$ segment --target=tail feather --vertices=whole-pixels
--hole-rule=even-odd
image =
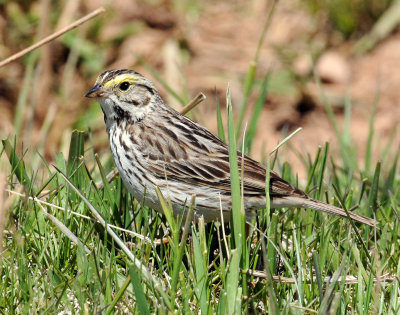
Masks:
[[[315,210],[324,212],[338,216],[346,218],[350,217],[352,219],[356,221],[370,226],[375,227],[378,223],[377,221],[371,218],[365,217],[365,216],[348,211],[347,212],[342,209],[338,207],[327,204],[320,201],[309,198],[306,198],[294,196],[286,197],[285,198],[288,203],[288,206],[309,208]]]

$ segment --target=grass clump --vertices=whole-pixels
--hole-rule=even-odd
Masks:
[[[367,312],[395,313],[399,307],[398,302],[399,229],[398,225],[399,183],[397,157],[390,163],[390,157],[385,157],[385,165],[378,164],[368,169],[355,162],[344,165],[329,156],[329,143],[313,157],[303,157],[309,174],[304,188],[314,197],[348,208],[358,205],[361,213],[376,217],[380,223],[379,229],[353,224],[345,220],[306,210],[267,210],[271,215],[258,216],[251,225],[248,235],[244,231],[244,216],[240,215],[224,226],[218,223],[205,225],[201,219],[194,223],[173,217],[167,199],[162,203],[167,219],[133,199],[127,192],[119,178],[108,182],[106,174],[112,164],[102,162],[91,148],[85,148],[86,133],[72,132],[68,159],[60,152],[54,165],[48,165],[42,158],[40,167],[34,171],[16,145],[17,141],[4,140],[1,153],[2,169],[7,171],[6,192],[7,211],[2,218],[4,227],[0,285],[2,293],[0,305],[6,313],[30,312],[34,310],[57,312],[64,310],[84,312],[128,312],[145,314],[159,312],[236,314],[241,312],[270,313]],[[233,198],[237,199],[237,212],[242,214],[241,187],[241,173],[232,172],[235,187]],[[234,153],[236,128],[230,115],[227,137]],[[287,178],[296,178],[288,163],[279,170]],[[281,166],[276,156],[268,161],[271,168]],[[356,153],[348,150],[346,156]]]
[[[75,313],[127,313],[140,314],[159,313],[210,314],[269,313],[273,314],[348,313],[399,313],[399,298],[400,235],[399,231],[400,178],[398,170],[398,148],[393,152],[393,142],[388,142],[380,156],[381,163],[373,157],[375,133],[373,128],[375,109],[371,116],[368,143],[363,165],[359,162],[350,131],[351,102],[345,104],[345,127],[341,130],[330,105],[324,101],[325,109],[335,132],[339,155],[332,157],[329,142],[313,156],[300,155],[307,171],[306,182],[300,183],[289,162],[281,163],[277,150],[266,161],[267,169],[275,169],[286,179],[302,188],[312,197],[374,217],[380,222],[379,229],[354,224],[346,220],[303,209],[271,209],[268,203],[245,231],[241,175],[238,169],[231,168],[231,178],[234,215],[231,222],[206,224],[201,218],[191,222],[192,203],[187,206],[188,219],[174,217],[168,200],[161,199],[165,217],[130,197],[119,177],[107,176],[114,166],[111,158],[99,157],[94,150],[91,126],[83,118],[78,125],[87,132],[71,131],[68,157],[59,152],[50,166],[41,154],[21,147],[20,133],[29,83],[32,79],[36,55],[27,61],[26,82],[21,91],[14,125],[16,137],[3,140],[0,150],[0,187],[4,187],[4,198],[0,200],[0,224],[2,228],[0,271],[0,310],[5,313],[56,313],[64,311]],[[218,135],[228,142],[232,166],[237,166],[237,148],[251,153],[261,110],[270,84],[268,73],[262,81],[249,125],[243,127],[250,93],[254,93],[256,67],[259,54],[258,50],[247,74],[238,119],[234,121],[229,90],[227,94],[228,130],[223,127],[221,109],[217,98]],[[164,82],[164,87],[184,106],[188,97],[179,95]],[[270,22],[268,17],[259,47]],[[102,60],[98,64],[89,68],[101,68]]]

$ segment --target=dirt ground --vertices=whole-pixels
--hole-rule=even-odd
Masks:
[[[396,31],[369,52],[361,56],[355,56],[351,51],[351,42],[342,42],[337,45],[327,45],[327,38],[320,26],[301,6],[299,1],[289,0],[278,3],[261,49],[257,66],[257,78],[261,78],[269,71],[278,78],[269,92],[262,112],[252,155],[256,159],[260,160],[263,153],[268,152],[283,138],[283,131],[291,132],[300,126],[304,129],[290,141],[300,152],[314,154],[318,147],[329,141],[334,155],[337,147],[337,141],[323,106],[320,92],[312,77],[312,52],[315,47],[324,46],[329,47],[315,61],[317,72],[323,82],[324,93],[334,107],[337,119],[343,124],[344,106],[346,95],[351,99],[352,111],[351,131],[352,139],[359,149],[361,158],[367,141],[369,120],[375,100],[377,105],[375,125],[376,148],[382,148],[394,132],[396,141],[392,142],[399,146],[400,134],[397,129],[400,121],[400,108],[398,104],[400,93],[400,32]],[[106,68],[129,67],[150,77],[149,73],[138,61],[138,55],[156,69],[167,82],[178,91],[187,91],[191,97],[203,91],[207,96],[207,101],[199,106],[195,116],[201,124],[216,132],[215,89],[223,102],[227,86],[231,87],[233,103],[237,109],[240,105],[244,78],[254,56],[270,6],[269,1],[204,2],[201,8],[174,8],[170,5],[154,6],[140,1],[127,4],[127,1],[117,0],[107,6],[107,15],[99,37],[105,41],[114,38],[124,24],[133,21],[139,21],[143,23],[139,32],[125,38],[113,47],[107,47]],[[73,121],[87,109],[87,101],[81,97],[94,81],[96,76],[84,77],[78,73],[73,76],[70,92],[77,96],[68,100],[76,104],[66,110],[63,104],[57,105],[63,109],[56,112],[46,149],[51,157],[60,149],[61,130],[72,127]],[[6,123],[0,128],[3,136],[10,131],[16,105],[3,99],[1,107]],[[302,82],[301,87],[286,89],[285,80],[279,81],[279,75],[288,69]],[[300,160],[288,150],[281,150],[282,159],[286,159],[302,173]],[[102,2],[98,0],[90,0],[76,12],[78,16],[97,8]],[[9,65],[16,78],[23,79],[23,66]],[[162,94],[170,105],[179,108],[177,102],[160,87]],[[36,109],[36,119],[43,121],[45,114]],[[257,92],[249,100],[248,106],[253,106]],[[65,68],[61,67],[57,72],[53,70],[52,75],[56,75]],[[58,97],[53,102],[63,102]],[[47,113],[46,104],[42,112]],[[286,55],[292,56],[288,62]],[[0,74],[5,75],[4,68]]]

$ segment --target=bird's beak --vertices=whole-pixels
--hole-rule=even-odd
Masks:
[[[104,97],[105,93],[106,92],[101,84],[97,84],[91,88],[84,96],[90,98],[100,98]]]

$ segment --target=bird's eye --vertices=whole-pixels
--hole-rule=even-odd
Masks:
[[[123,91],[127,91],[129,89],[130,85],[130,83],[126,81],[122,82],[119,86],[119,89]]]

